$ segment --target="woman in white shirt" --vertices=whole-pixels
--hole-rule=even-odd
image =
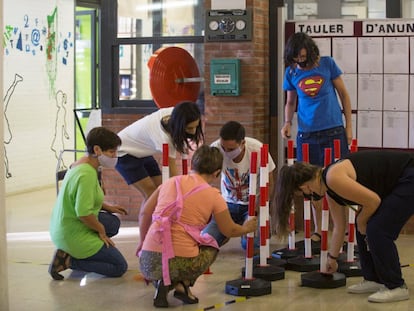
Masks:
[[[127,184],[132,185],[141,192],[144,197],[144,201],[149,197],[162,182],[162,175],[158,164],[153,155],[162,153],[164,143],[168,143],[169,147],[169,164],[170,176],[174,176],[178,174],[176,164],[176,153],[187,154],[189,150],[192,150],[191,144],[199,145],[204,139],[201,123],[201,113],[197,105],[192,102],[181,102],[174,107],[162,108],[153,113],[142,118],[136,121],[119,132],[118,134],[122,141],[122,144],[118,152],[119,157],[116,168],[123,177]]]

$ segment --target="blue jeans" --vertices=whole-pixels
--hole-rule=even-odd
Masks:
[[[331,148],[332,152],[332,163],[334,160],[334,139],[340,139],[341,153],[341,157],[349,153],[349,151],[346,134],[345,130],[343,126],[337,127],[325,130],[312,132],[298,132],[296,141],[297,143],[297,152],[296,157],[298,161],[303,161],[302,144],[307,143],[309,144],[309,163],[320,166],[324,166],[325,148]]]
[[[110,277],[120,277],[127,271],[128,265],[125,259],[118,249],[112,246],[107,247],[106,245],[103,245],[101,249],[97,253],[90,257],[83,259],[78,259],[71,257],[71,263],[70,268],[74,270],[79,270],[87,272],[93,272],[101,274]]]
[[[366,235],[362,235],[357,231],[356,235],[361,266],[363,275],[366,280],[373,281],[384,284],[387,288],[392,289],[402,286],[404,282],[402,275],[397,247],[394,242],[397,238],[402,228],[409,219],[414,213],[414,168],[407,168],[398,181],[391,193],[382,200],[377,210],[368,221]],[[367,243],[364,239],[367,238]]]
[[[231,216],[234,222],[240,225],[242,225],[248,217],[248,205],[237,204],[226,202]],[[207,233],[211,235],[217,242],[220,247],[227,242],[228,238],[221,233],[215,220],[214,216],[207,226],[203,229],[203,233]],[[254,241],[254,248],[260,248],[260,237],[255,236]],[[246,238],[242,237],[242,246],[245,250],[246,244]]]
[[[74,270],[79,270],[87,272],[95,272],[110,277],[120,277],[127,271],[128,265],[125,259],[118,249],[112,246],[107,247],[104,245],[97,253],[90,257],[82,259],[78,259],[71,257],[71,261],[70,268]],[[104,225],[107,235],[111,237],[117,234],[120,226],[120,221],[118,217],[110,213],[104,212],[100,212],[98,216],[99,221]]]

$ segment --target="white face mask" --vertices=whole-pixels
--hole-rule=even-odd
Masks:
[[[224,153],[227,158],[231,160],[235,159],[237,157],[241,154],[242,150],[240,147],[237,148],[231,151],[226,152],[226,150]]]
[[[100,166],[107,168],[115,168],[115,167],[117,163],[118,158],[116,157],[110,157],[102,153],[102,154],[98,156],[98,159]]]

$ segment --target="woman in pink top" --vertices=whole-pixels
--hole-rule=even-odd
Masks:
[[[174,296],[188,304],[198,303],[198,298],[192,295],[189,287],[194,285],[196,280],[214,261],[218,252],[218,245],[214,238],[207,234],[202,234],[201,231],[209,221],[213,214],[221,232],[228,237],[236,237],[255,231],[258,220],[254,217],[243,225],[239,225],[233,222],[225,202],[218,190],[208,184],[220,176],[223,160],[222,155],[218,148],[205,145],[197,149],[192,158],[192,171],[189,175],[177,176],[170,179],[161,185],[149,198],[141,210],[139,224],[141,240],[137,252],[140,258],[140,269],[146,279],[153,281],[156,287],[154,302],[154,307],[168,307],[167,295],[170,289],[175,289]]]

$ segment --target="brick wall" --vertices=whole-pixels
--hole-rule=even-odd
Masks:
[[[240,59],[241,67],[241,95],[236,97],[214,96],[210,95],[210,88],[209,83],[205,83],[205,97],[206,107],[205,111],[206,137],[207,143],[216,139],[220,128],[222,124],[230,120],[236,120],[242,123],[246,127],[247,135],[251,136],[268,143],[269,139],[269,68],[268,63],[269,55],[269,31],[268,18],[269,12],[268,5],[268,1],[260,0],[246,0],[246,6],[253,9],[253,32],[252,41],[230,43],[228,42],[205,42],[205,64],[204,68],[205,76],[205,81],[209,81],[210,77],[210,60],[216,58],[236,58]],[[210,8],[210,1],[206,1],[206,8]]]
[[[248,42],[221,43],[211,42],[205,43],[205,62],[204,66],[205,76],[205,115],[203,120],[205,133],[206,143],[210,143],[217,138],[221,125],[230,120],[236,120],[240,122],[246,127],[247,134],[269,144],[269,68],[268,64],[269,52],[268,0],[246,0],[246,6],[253,9],[253,40]],[[211,96],[209,83],[210,75],[210,61],[214,58],[239,58],[241,62],[241,95],[235,97]],[[120,175],[114,170],[107,169],[102,172],[107,201],[125,206],[128,210],[128,216],[123,216],[123,220],[136,221],[142,198],[139,192],[126,184]],[[114,114],[102,114],[102,125],[117,132],[138,119],[143,115]],[[210,9],[211,1],[205,1],[205,8]]]
[[[135,221],[138,219],[139,208],[141,205],[142,197],[138,190],[137,190],[131,186],[128,186],[120,174],[114,169],[104,169],[102,173],[102,179],[107,201],[124,206],[128,211],[128,216],[121,216],[122,220]],[[142,115],[128,114],[102,114],[102,125],[107,127],[116,132],[118,132],[130,124],[142,117]]]

